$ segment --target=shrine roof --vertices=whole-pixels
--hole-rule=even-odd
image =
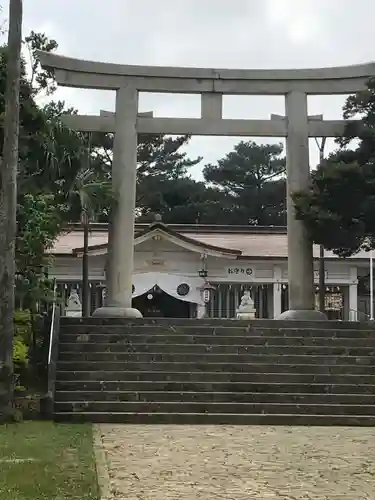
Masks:
[[[287,233],[285,227],[237,226],[203,225],[167,225],[155,223],[153,224],[137,224],[135,228],[135,234],[137,238],[158,227],[162,230],[174,234],[176,238],[180,237],[181,241],[186,241],[194,243],[203,248],[216,250],[236,256],[240,259],[251,258],[267,258],[286,259],[288,254],[287,247]],[[79,225],[71,225],[64,233],[59,236],[52,251],[56,255],[74,255],[83,247],[83,232]],[[90,232],[89,243],[90,251],[106,248],[108,239],[108,230],[106,224],[93,224]],[[367,259],[369,253],[362,251],[350,258]],[[329,251],[325,251],[326,258],[339,258]],[[319,247],[314,244],[314,257],[319,257]]]

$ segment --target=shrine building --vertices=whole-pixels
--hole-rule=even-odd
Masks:
[[[288,294],[287,235],[285,227],[269,227],[173,224],[167,225],[161,222],[135,225],[133,288],[133,306],[142,312],[143,316],[168,317],[197,317],[234,318],[244,292],[248,289],[254,302],[257,318],[275,318],[288,308]],[[340,258],[326,250],[325,258],[326,312],[330,319],[346,320],[367,319],[369,312],[369,253],[361,252],[350,258]],[[49,276],[56,279],[58,289],[63,298],[63,314],[70,292],[75,289],[80,294],[82,286],[83,229],[78,225],[71,225],[57,240],[52,251],[53,255]],[[105,294],[108,230],[106,224],[92,224],[89,240],[89,270],[91,311],[103,305]],[[319,247],[314,245],[314,275],[316,287],[316,303],[318,303],[318,265]]]

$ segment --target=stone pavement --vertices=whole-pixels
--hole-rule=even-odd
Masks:
[[[110,497],[117,500],[274,500],[375,500],[375,428],[236,426],[219,426],[121,425],[101,424],[96,431],[101,437],[108,467]]]

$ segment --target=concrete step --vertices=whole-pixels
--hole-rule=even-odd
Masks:
[[[183,318],[144,318],[135,320],[122,318],[107,318],[89,317],[83,318],[61,317],[61,326],[69,326],[84,325],[93,326],[98,325],[113,326],[163,326],[184,326],[199,327],[206,326],[210,327],[225,326],[230,326],[252,328],[312,328],[331,329],[335,328],[339,329],[374,330],[374,322],[326,321],[284,321],[265,319],[255,319],[250,321],[246,321],[234,319],[216,318],[193,319]]]
[[[62,362],[70,362],[74,363],[81,362],[102,362],[109,366],[108,363],[122,362],[131,363],[186,363],[190,362],[199,364],[204,363],[218,363],[255,364],[259,363],[272,364],[311,365],[352,365],[375,366],[375,356],[352,356],[322,355],[320,356],[307,354],[289,355],[286,351],[282,354],[251,354],[247,353],[233,354],[223,353],[217,354],[211,352],[210,346],[206,346],[206,353],[149,353],[127,352],[120,353],[106,352],[59,352],[59,360]]]
[[[367,364],[312,364],[299,363],[289,364],[287,359],[286,364],[281,361],[277,363],[272,361],[268,362],[237,362],[210,362],[206,360],[186,362],[181,361],[169,362],[165,362],[146,360],[142,361],[59,361],[57,367],[58,371],[102,371],[106,372],[115,371],[142,371],[155,372],[159,371],[168,372],[178,371],[183,372],[203,372],[258,373],[282,373],[299,374],[308,373],[312,374],[371,375],[375,376],[375,366],[370,366]]]
[[[210,402],[159,402],[121,401],[108,401],[104,400],[96,401],[83,401],[55,401],[54,408],[56,412],[70,412],[74,411],[85,412],[109,412],[150,413],[154,412],[159,413],[193,413],[256,414],[276,414],[280,413],[293,414],[328,415],[366,415],[375,417],[375,405],[354,404],[350,405],[336,404],[313,404],[291,403],[268,403]]]
[[[133,342],[117,344],[105,343],[100,344],[79,342],[75,343],[69,343],[61,342],[58,350],[65,356],[70,353],[76,353],[80,354],[85,353],[107,353],[113,356],[123,353],[168,353],[201,354],[209,352],[211,354],[240,354],[263,355],[269,354],[278,355],[286,354],[289,355],[301,355],[362,356],[375,356],[375,343],[373,347],[356,347],[341,345],[318,346],[312,345],[274,345],[270,344],[256,345],[229,344],[189,344],[153,343],[149,344],[145,343],[133,343]]]
[[[108,381],[149,381],[190,382],[216,382],[235,383],[239,382],[256,383],[293,383],[308,384],[319,383],[328,385],[343,384],[375,385],[375,375],[354,374],[350,373],[345,365],[343,370],[344,374],[338,374],[326,373],[322,374],[312,373],[275,372],[275,370],[268,372],[264,372],[256,371],[256,366],[252,372],[198,371],[194,372],[184,371],[177,371],[175,366],[173,371],[151,371],[147,370],[143,371],[135,371],[120,369],[116,371],[91,370],[73,371],[75,370],[57,371],[57,381],[73,381],[88,380],[105,382]],[[179,364],[177,368],[181,368]]]
[[[137,391],[149,392],[153,391],[196,392],[206,391],[210,392],[235,392],[240,393],[244,392],[255,393],[270,393],[274,392],[278,394],[285,393],[294,394],[303,393],[323,395],[330,394],[344,395],[351,394],[364,394],[375,395],[375,385],[343,384],[337,384],[329,385],[322,383],[264,383],[260,382],[256,383],[248,382],[206,382],[202,381],[190,382],[178,382],[146,380],[116,381],[75,380],[65,381],[57,380],[56,387],[57,392],[76,392],[80,391],[91,392],[98,392],[107,391],[116,393],[121,392]]]
[[[375,338],[375,329],[367,329],[341,328],[334,327],[326,328],[311,327],[305,328],[293,327],[283,328],[276,323],[273,327],[250,327],[249,325],[237,326],[201,326],[200,324],[176,325],[127,325],[111,324],[107,325],[93,324],[80,324],[72,326],[63,324],[60,329],[61,338],[64,339],[64,335],[71,335],[82,336],[95,334],[105,336],[113,336],[125,337],[128,335],[145,335],[149,336],[156,335],[188,335],[230,336],[263,336],[314,337],[371,338]]]
[[[222,414],[186,413],[182,414],[174,413],[150,413],[98,412],[55,412],[54,419],[59,422],[73,422],[78,423],[82,422],[103,423],[142,424],[165,424],[188,425],[279,425],[320,426],[367,426],[371,427],[375,426],[375,416],[351,415],[352,416],[333,415],[314,415],[292,414]]]
[[[266,345],[284,346],[288,345],[293,346],[319,346],[332,347],[336,346],[361,347],[366,347],[370,348],[375,346],[375,335],[368,337],[331,337],[326,335],[317,337],[296,335],[280,335],[270,332],[270,335],[259,335],[259,332],[255,332],[255,335],[209,335],[179,334],[175,335],[153,334],[137,334],[113,335],[94,333],[85,335],[65,334],[60,336],[61,342],[70,344],[79,344],[83,343],[96,345],[101,344],[111,344],[112,346],[126,344],[141,344],[148,345],[153,344],[170,345],[187,344],[192,345],[196,344],[225,345],[261,346]]]
[[[60,402],[89,402],[101,401],[114,402],[192,402],[259,403],[309,404],[360,405],[375,405],[375,394],[340,394],[282,393],[232,392],[221,392],[165,391],[57,391],[55,401]]]

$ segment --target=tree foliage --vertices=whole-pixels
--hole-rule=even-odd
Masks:
[[[174,196],[178,190],[184,190],[186,185],[189,184],[190,194],[194,195],[195,191],[200,188],[199,184],[190,178],[189,169],[200,162],[202,158],[190,159],[182,149],[190,140],[190,136],[166,137],[157,135],[141,134],[138,138],[137,161],[137,187],[136,212],[138,220],[147,220],[155,211],[168,218],[174,208]],[[113,141],[113,134],[92,133],[92,165],[103,179],[111,180]],[[103,209],[99,216],[99,220],[104,222],[108,221],[108,210]],[[179,199],[183,198],[186,202],[186,197],[182,193]]]
[[[56,40],[48,38],[45,33],[38,33],[32,30],[29,35],[25,38],[25,42],[28,49],[29,57],[30,71],[29,84],[37,95],[43,92],[47,95],[50,95],[54,93],[56,89],[56,85],[53,73],[51,70],[42,69],[37,53],[38,49],[47,52],[51,52],[57,49],[58,45]]]
[[[225,194],[224,206],[230,207],[228,211],[228,223],[263,225],[283,225],[285,221],[286,210],[285,177],[285,159],[282,155],[283,149],[282,144],[258,144],[252,141],[246,142],[242,141],[235,146],[233,151],[229,153],[214,165],[206,165],[203,172],[206,180]]]
[[[61,231],[61,213],[66,207],[56,207],[55,196],[46,194],[26,194],[21,197],[21,202],[18,206],[17,223],[16,258],[17,272],[16,289],[19,303],[22,308],[28,308],[33,310],[36,301],[49,298],[49,284],[44,280],[50,263],[50,259],[47,253],[53,246],[56,239]]]
[[[20,124],[17,187],[16,285],[17,300],[25,305],[29,301],[36,301],[39,291],[43,295],[45,291],[45,268],[49,266],[46,251],[50,249],[69,216],[68,203],[69,188],[79,168],[80,162],[79,155],[82,149],[82,138],[62,125],[59,118],[64,109],[64,103],[51,103],[45,107],[38,105],[36,100],[40,93],[52,91],[51,75],[40,70],[37,62],[32,59],[30,73],[26,71],[27,66],[26,61],[21,60],[20,101]],[[7,45],[0,48],[0,132],[2,141],[4,136],[5,97],[8,51]],[[26,39],[31,48],[32,56],[39,47],[50,51],[57,46],[56,42],[42,35],[33,32]]]
[[[369,80],[367,89],[354,95],[349,96],[343,110],[344,119],[358,119],[348,123],[343,137],[338,139],[339,148],[322,163],[313,174],[309,189],[304,192],[293,194],[298,216],[304,221],[313,241],[322,245],[341,256],[348,256],[356,253],[362,248],[373,248],[375,244],[375,80]]]

